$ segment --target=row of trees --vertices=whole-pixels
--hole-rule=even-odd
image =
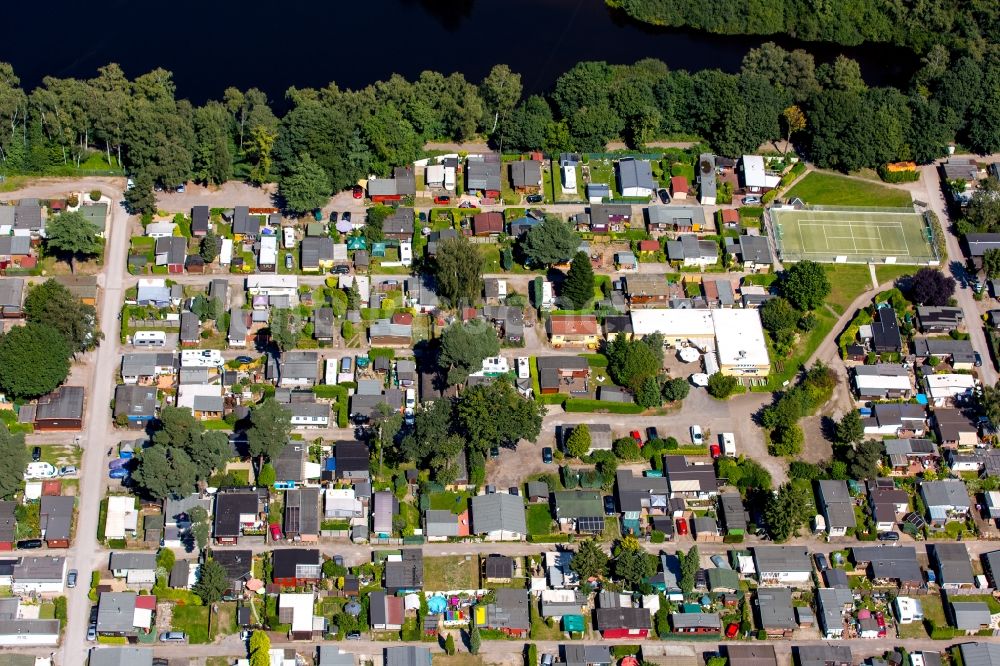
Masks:
[[[953,59],[943,47],[930,50],[908,90],[867,87],[857,63],[844,57],[818,66],[810,54],[766,44],[748,54],[739,73],[670,71],[661,61],[644,60],[630,66],[583,61],[560,77],[549,96],[522,97],[521,76],[499,64],[477,85],[460,75],[425,72],[414,82],[396,76],[354,92],[331,85],[321,89],[288,89],[289,111],[279,119],[260,90],[227,89],[221,99],[198,106],[177,98],[171,73],[160,68],[129,81],[117,64],[104,67],[90,81],[46,77],[40,87],[25,92],[11,65],[0,62],[0,120],[0,164],[10,171],[43,172],[82,162],[97,151],[134,174],[135,186],[126,196],[134,211],[146,212],[154,209],[153,184],[174,187],[190,178],[215,184],[237,176],[257,184],[277,179],[290,210],[304,212],[370,174],[387,175],[392,168],[420,157],[427,139],[467,140],[482,134],[506,150],[602,151],[609,141],[621,139],[637,147],[665,134],[688,133],[705,137],[716,151],[730,156],[753,152],[763,143],[796,133],[817,165],[849,170],[904,158],[925,162],[941,155],[948,141],[956,139],[980,153],[1000,149],[1000,119],[993,111],[1000,102],[1000,62],[994,55]]]

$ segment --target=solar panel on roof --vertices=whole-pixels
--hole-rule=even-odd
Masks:
[[[604,517],[582,517],[577,520],[577,525],[580,532],[603,532],[605,525]]]

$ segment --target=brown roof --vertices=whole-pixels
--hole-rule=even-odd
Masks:
[[[660,250],[660,244],[655,240],[641,240],[638,244],[638,250],[642,252],[654,252]]]
[[[736,209],[723,209],[721,212],[721,218],[723,223],[739,223],[740,218],[739,213]]]
[[[680,191],[688,191],[688,182],[686,177],[682,176],[673,176],[671,179],[671,188],[673,192]]]
[[[550,318],[549,327],[552,334],[571,335],[597,335],[599,332],[599,326],[596,318],[592,315],[552,315]]]
[[[488,213],[481,213],[474,216],[473,221],[474,234],[483,234],[502,233],[504,229],[504,222],[503,215],[498,212],[490,212]]]
[[[411,313],[400,312],[392,314],[391,323],[395,324],[412,325],[413,321],[413,316]]]

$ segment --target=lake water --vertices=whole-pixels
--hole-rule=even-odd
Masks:
[[[333,80],[342,87],[358,88],[397,72],[411,79],[425,69],[461,73],[476,82],[496,63],[506,63],[521,74],[526,92],[544,92],[561,73],[582,59],[626,63],[647,57],[660,58],[673,69],[698,70],[711,67],[736,72],[745,53],[767,38],[722,36],[646,26],[607,8],[602,0],[303,0],[288,0],[279,3],[250,0],[175,0],[163,4],[132,0],[99,0],[85,5],[67,0],[50,0],[42,5],[10,2],[4,13],[7,20],[0,60],[12,62],[25,87],[35,87],[45,75],[88,78],[107,62],[118,62],[130,77],[160,66],[173,72],[179,95],[197,103],[220,97],[227,86],[262,88],[278,105],[287,87],[320,87]],[[804,47],[825,62],[841,52],[857,59],[869,84],[905,83],[913,58],[903,50],[874,45],[851,48],[771,38],[787,48]],[[43,29],[49,20],[78,23],[74,40]]]

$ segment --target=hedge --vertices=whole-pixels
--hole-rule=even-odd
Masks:
[[[343,428],[348,427],[348,387],[341,385],[318,385],[313,388],[314,395],[319,398],[336,400],[337,418],[338,427]]]
[[[574,398],[568,398],[563,405],[566,412],[586,412],[622,414],[637,414],[644,411],[644,408],[634,403],[617,403],[592,399]]]
[[[527,541],[531,543],[567,543],[571,540],[571,536],[568,534],[550,534],[546,535],[528,535]]]

